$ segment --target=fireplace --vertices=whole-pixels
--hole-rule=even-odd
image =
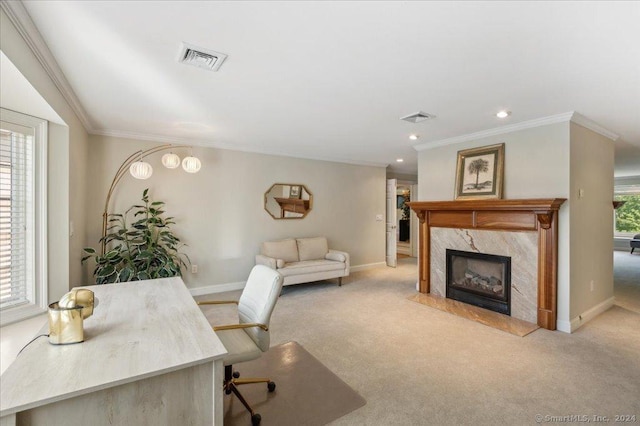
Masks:
[[[504,240],[503,235],[507,235],[513,242],[514,251],[505,254],[512,257],[518,276],[518,289],[514,288],[510,296],[511,316],[529,322],[536,322],[540,327],[550,330],[556,330],[556,321],[558,282],[558,213],[561,206],[566,200],[562,198],[550,199],[494,199],[431,201],[419,201],[409,202],[410,206],[416,213],[420,221],[419,240],[420,253],[419,260],[418,289],[420,293],[445,296],[446,268],[446,248],[464,250],[483,251],[487,253],[504,253],[501,249],[478,250],[476,238],[486,231],[501,234],[489,240],[489,246]],[[532,237],[537,240],[530,253],[536,253],[533,279],[535,292],[522,298],[521,279],[529,274],[519,271],[523,264],[517,258],[528,255],[521,252],[521,236]],[[433,238],[439,231],[456,232],[454,240],[460,242],[461,247],[449,244],[442,246],[446,241]],[[435,279],[435,275],[441,273],[441,280]],[[438,252],[438,257],[432,256]]]
[[[452,299],[477,306],[507,315],[511,314],[510,298],[511,282],[511,258],[506,256],[446,249],[446,297]]]

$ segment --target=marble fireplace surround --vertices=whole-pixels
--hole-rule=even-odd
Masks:
[[[510,256],[512,260],[512,317],[531,322],[550,330],[556,330],[558,209],[566,199],[547,199],[478,200],[414,202],[408,203],[420,219],[419,291],[443,296],[446,276],[445,253],[446,248]]]
[[[511,257],[511,317],[516,318],[536,324],[537,321],[537,234],[533,232],[514,232],[435,227],[431,228],[430,293],[446,298],[446,249],[450,249]]]

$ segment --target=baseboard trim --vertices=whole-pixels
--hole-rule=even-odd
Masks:
[[[213,285],[191,288],[189,290],[192,296],[198,296],[223,292],[239,290],[243,289],[245,287],[246,281],[242,281],[240,282],[236,282]]]
[[[218,293],[230,291],[241,290],[245,287],[246,281],[242,281],[240,282],[234,282],[191,288],[189,290],[192,296],[198,296]],[[350,267],[350,272],[356,272],[375,268],[383,266],[387,266],[385,262],[377,262],[379,263],[364,264]]]
[[[557,321],[557,330],[568,333],[572,333],[585,324],[614,305],[615,301],[615,297],[612,297],[591,308],[569,321]]]
[[[377,268],[382,266],[386,266],[386,262],[378,262],[376,263],[364,264],[350,267],[350,272],[356,272]]]

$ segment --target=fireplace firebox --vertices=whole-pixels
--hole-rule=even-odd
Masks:
[[[511,280],[511,258],[506,256],[446,249],[446,297],[452,299],[477,306],[507,315],[511,315],[510,302]]]

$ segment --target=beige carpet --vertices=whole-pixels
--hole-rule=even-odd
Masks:
[[[366,400],[366,405],[333,421],[332,426],[357,425],[535,425],[535,416],[598,415],[634,414],[640,423],[640,315],[634,308],[639,306],[640,272],[640,256],[622,252],[615,252],[616,279],[614,293],[620,303],[571,334],[540,329],[523,338],[407,300],[416,291],[417,267],[415,258],[399,259],[398,268],[380,268],[354,273],[339,287],[333,282],[286,286],[277,304],[271,322],[272,345],[290,341],[297,341]],[[214,295],[219,299],[238,298],[240,291]],[[238,320],[230,307],[229,319]]]
[[[241,373],[241,377],[268,377],[276,383],[277,387],[273,393],[269,393],[265,384],[243,385],[239,387],[242,394],[262,418],[261,426],[280,425],[322,426],[365,405],[365,400],[357,393],[296,342],[289,342],[273,347],[259,359],[234,366]],[[230,395],[225,397],[225,409],[224,424],[246,426],[251,424],[249,413],[238,399]]]

